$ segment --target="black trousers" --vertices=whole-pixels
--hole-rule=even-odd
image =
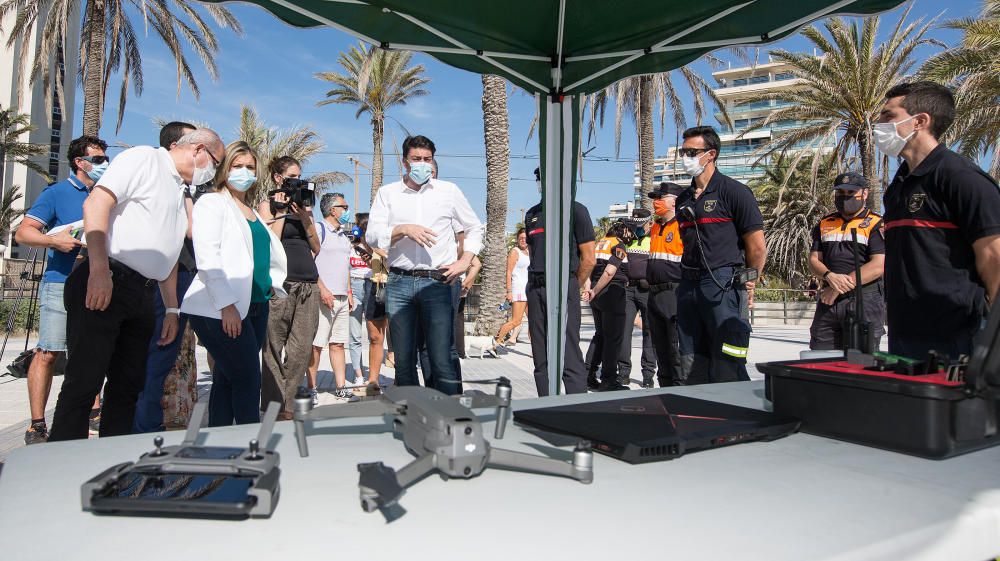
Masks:
[[[587,393],[586,372],[579,344],[581,315],[580,309],[579,285],[575,276],[571,273],[567,289],[565,337],[562,381],[566,394]],[[549,396],[549,381],[547,369],[547,332],[546,317],[547,313],[545,285],[529,279],[527,290],[529,331],[532,350],[536,388],[539,396]]]
[[[112,263],[113,292],[110,304],[105,311],[86,310],[85,303],[89,272],[89,261],[84,261],[72,271],[66,281],[64,300],[67,312],[67,337],[68,359],[65,376],[57,401],[49,441],[56,441],[88,438],[89,414],[95,398],[106,378],[99,436],[131,435],[138,396],[144,387],[148,345],[155,329],[154,292],[157,285],[120,264]]]
[[[626,331],[631,334],[631,325],[626,326],[625,319],[625,309],[626,287],[619,284],[609,283],[593,303],[596,330],[602,339],[601,348],[601,379],[602,383],[617,379],[620,384],[627,385],[628,381],[619,371],[619,359]]]
[[[684,380],[681,374],[679,355],[677,324],[677,302],[676,287],[656,292],[650,291],[647,306],[647,316],[648,320],[644,319],[644,328],[648,322],[652,340],[655,346],[658,366],[657,377],[660,388],[672,385],[683,385]]]
[[[853,294],[838,300],[831,306],[818,302],[810,329],[810,350],[835,350],[844,349],[845,344],[843,327],[848,313],[855,310],[855,298]],[[874,336],[874,344],[877,351],[882,336],[885,334],[884,326],[885,318],[885,305],[883,293],[880,288],[867,289],[862,292],[865,321],[870,322]]]
[[[630,377],[632,366],[631,358],[632,340],[631,336],[636,315],[640,315],[642,319],[642,350],[640,363],[643,382],[651,382],[656,374],[657,370],[657,352],[654,346],[651,334],[648,309],[649,291],[638,286],[627,286],[625,296],[625,336],[622,341],[618,369],[620,377],[625,379],[626,385]]]

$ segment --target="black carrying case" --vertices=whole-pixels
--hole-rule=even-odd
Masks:
[[[801,431],[932,459],[942,459],[1000,444],[1000,311],[995,304],[985,329],[977,336],[973,354],[968,363],[963,381],[949,382],[944,372],[915,376],[869,371],[859,366],[849,365],[841,359],[783,361],[757,364],[757,369],[766,374],[766,396],[772,401],[774,413],[802,419]]]

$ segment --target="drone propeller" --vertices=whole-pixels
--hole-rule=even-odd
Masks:
[[[509,385],[511,381],[507,378],[502,376],[497,378],[492,379],[480,380],[463,380],[462,383],[465,384],[504,384]]]
[[[360,474],[359,479],[359,485],[361,492],[362,508],[367,512],[372,512],[377,509],[381,511],[386,518],[387,522],[394,520],[406,512],[398,504],[399,499],[405,491],[404,487],[398,481],[396,471],[380,462],[360,463],[357,467]]]

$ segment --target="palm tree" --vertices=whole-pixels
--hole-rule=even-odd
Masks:
[[[34,161],[32,157],[45,154],[49,149],[46,145],[24,142],[20,139],[36,129],[30,122],[30,115],[18,113],[10,108],[0,110],[0,187],[2,187],[5,167],[8,162],[23,165],[46,178],[47,181],[51,179],[45,169]]]
[[[172,5],[165,0],[87,0],[81,8],[81,0],[3,0],[0,4],[0,22],[10,13],[17,13],[7,44],[8,49],[19,40],[29,41],[37,23],[43,26],[34,55],[30,78],[32,83],[41,78],[45,90],[47,108],[53,105],[53,88],[60,108],[65,106],[62,75],[55,80],[55,88],[51,87],[50,64],[54,58],[60,63],[63,56],[79,57],[84,96],[83,110],[83,134],[97,136],[100,130],[109,79],[115,73],[122,71],[116,130],[120,129],[130,85],[135,95],[141,95],[144,83],[140,44],[133,23],[136,13],[142,14],[141,26],[147,30],[151,28],[169,50],[176,66],[178,96],[185,81],[197,100],[200,91],[184,49],[192,50],[205,66],[213,80],[219,76],[214,57],[218,50],[218,43],[214,33],[190,0],[172,0]],[[204,7],[218,26],[242,34],[241,25],[227,8],[213,4],[198,4]],[[82,8],[82,18],[79,53],[62,53],[68,34],[76,32],[71,23]],[[27,68],[27,49],[22,51],[21,68]]]
[[[615,222],[610,218],[606,216],[597,219],[594,226],[595,232],[595,236],[598,240],[606,236],[607,233],[611,226]]]
[[[772,50],[771,59],[790,65],[795,76],[801,80],[801,87],[746,96],[745,103],[766,101],[779,106],[761,123],[746,130],[744,134],[780,121],[794,121],[805,125],[773,138],[758,150],[758,164],[772,156],[794,154],[799,158],[816,153],[825,153],[829,164],[852,161],[851,150],[857,148],[863,174],[872,186],[869,204],[875,209],[880,197],[877,163],[870,124],[878,115],[887,91],[905,77],[914,64],[914,52],[923,45],[941,45],[938,41],[924,36],[934,21],[924,24],[921,19],[905,24],[910,8],[906,8],[890,34],[882,44],[877,41],[880,18],[876,16],[848,22],[840,18],[830,18],[822,25],[826,32],[813,25],[801,31],[802,35],[825,54],[819,57],[806,53]]]
[[[325,93],[327,99],[317,102],[318,106],[333,104],[353,104],[357,106],[356,119],[367,112],[370,116],[373,129],[373,154],[371,200],[374,201],[377,190],[382,185],[383,167],[382,147],[384,132],[384,121],[390,108],[397,105],[404,105],[412,98],[429,94],[421,87],[431,80],[422,76],[425,68],[421,65],[409,66],[413,53],[406,51],[389,51],[362,43],[340,54],[337,62],[344,70],[343,74],[332,72],[319,72],[313,75],[318,79],[332,83],[337,87]]]
[[[504,302],[506,291],[506,267],[507,247],[504,234],[507,216],[509,172],[509,119],[507,105],[506,81],[498,76],[483,74],[482,79],[483,89],[482,102],[487,175],[486,226],[484,245],[482,279],[479,310],[475,326],[475,335],[495,335],[506,318],[497,308]]]
[[[250,199],[255,206],[266,197],[267,192],[276,187],[269,173],[264,171],[269,162],[274,158],[288,155],[298,160],[304,165],[309,159],[324,151],[325,145],[316,132],[308,126],[282,130],[266,124],[253,107],[242,104],[240,124],[237,133],[237,138],[248,143],[257,153],[259,158],[257,175],[258,182],[254,192],[250,194]],[[325,171],[313,175],[308,179],[317,184],[317,188],[324,189],[336,184],[347,183],[353,181],[347,174],[336,171]]]
[[[16,221],[26,213],[26,209],[23,208],[23,203],[17,203],[23,198],[23,194],[19,185],[12,185],[10,188],[5,190],[0,198],[0,243],[6,244],[8,240],[8,236],[15,221]]]
[[[959,144],[959,151],[969,157],[992,155],[989,173],[995,178],[1000,178],[1000,106],[997,102],[1000,97],[1000,0],[984,0],[982,11],[978,17],[952,20],[944,23],[942,27],[962,31],[964,35],[960,45],[929,58],[917,74],[921,77],[943,83],[955,87],[956,103],[956,119],[943,139],[947,144]]]
[[[23,197],[20,185],[12,185],[9,189],[4,186],[5,169],[7,162],[23,165],[49,180],[51,179],[46,170],[30,158],[45,154],[48,150],[47,146],[28,142],[24,142],[20,139],[37,128],[30,124],[30,115],[17,113],[12,108],[0,109],[0,193],[0,243],[6,244],[13,223],[25,213],[22,203],[18,203]]]
[[[764,219],[764,228],[767,253],[767,274],[785,279],[789,286],[796,286],[810,275],[807,260],[812,241],[812,230],[819,221],[833,210],[831,186],[834,178],[834,172],[820,155],[813,154],[802,158],[777,156],[762,167],[763,177],[751,180],[750,185],[759,201]]]
[[[653,187],[655,150],[654,145],[653,119],[654,103],[658,108],[659,122],[662,136],[665,124],[668,104],[674,124],[679,131],[687,127],[684,108],[673,81],[673,74],[663,73],[628,77],[618,81],[588,97],[589,135],[593,138],[596,124],[603,126],[605,110],[613,99],[615,111],[615,151],[616,157],[620,154],[622,121],[628,114],[636,125],[639,153],[641,196],[641,204],[651,210],[651,199],[645,196]],[[726,122],[730,120],[724,104],[716,95],[708,82],[686,65],[677,70],[692,94],[696,121],[699,125],[706,113],[704,95],[708,96],[720,110]],[[714,67],[720,65],[722,61],[713,55],[707,55],[703,58]],[[745,49],[729,49],[736,57],[747,60]]]

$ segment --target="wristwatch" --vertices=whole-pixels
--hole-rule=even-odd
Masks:
[[[178,315],[179,317],[180,310],[179,308],[166,308],[165,315],[171,314]]]

